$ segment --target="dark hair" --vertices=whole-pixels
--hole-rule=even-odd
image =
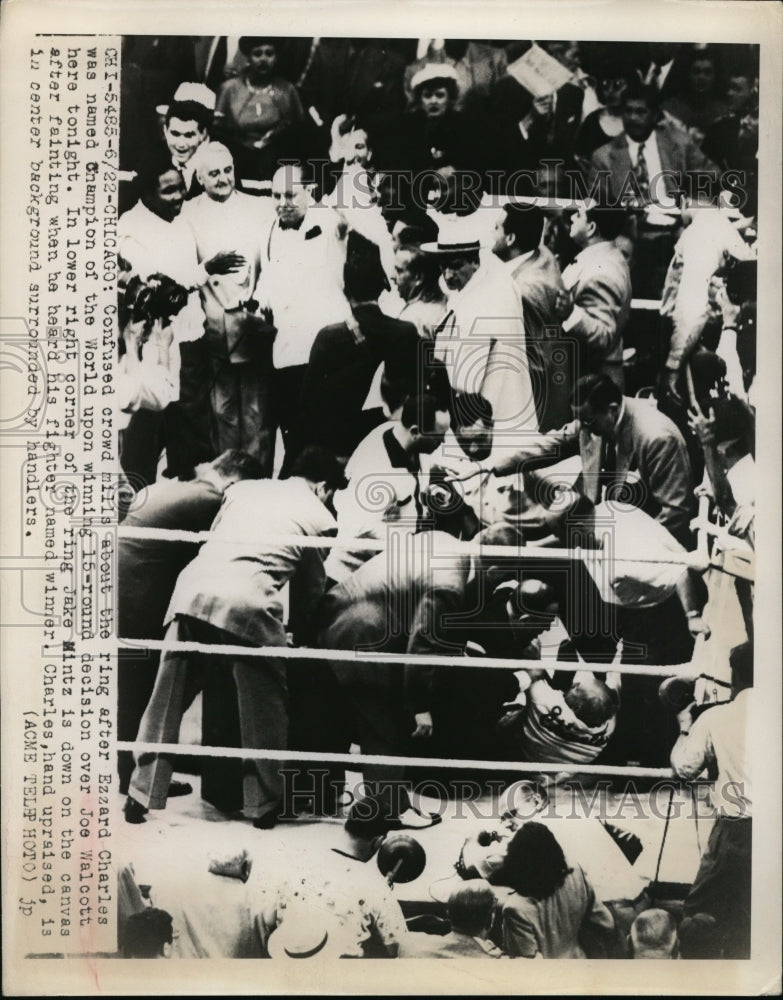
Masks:
[[[155,157],[152,161],[140,163],[136,171],[136,177],[134,181],[134,185],[139,196],[143,201],[157,192],[160,177],[166,173],[173,172],[181,176],[169,157],[161,153],[160,157]]]
[[[547,899],[561,886],[572,869],[568,867],[561,847],[549,829],[541,823],[529,821],[517,830],[509,844],[507,853],[496,881],[512,888],[520,895],[539,900]]]
[[[493,411],[492,404],[479,393],[468,393],[454,392],[452,404],[452,420],[455,427],[471,426],[479,420],[489,425],[493,425]]]
[[[375,301],[388,286],[378,247],[358,234],[352,232],[349,236],[346,259],[343,269],[343,281],[346,297],[355,301]]]
[[[758,280],[756,260],[738,261],[726,270],[725,279],[726,294],[732,304],[741,305],[750,301],[755,302],[757,298],[757,286]]]
[[[225,451],[211,462],[214,470],[224,477],[236,476],[241,480],[260,479],[266,477],[266,473],[258,459],[238,449],[230,449]]]
[[[290,477],[300,477],[314,483],[324,482],[328,490],[345,488],[346,483],[343,467],[333,453],[319,446],[308,446],[302,450],[292,464],[290,473]]]
[[[184,308],[188,300],[188,290],[167,275],[156,273],[143,280],[137,275],[132,276],[126,287],[119,316],[121,330],[130,322],[144,322],[142,345],[149,336],[155,321],[160,320],[164,326],[168,326],[173,318]]]
[[[464,263],[480,264],[480,250],[457,250],[439,254],[438,259],[441,269],[446,266],[449,262],[459,261],[460,265]]]
[[[429,216],[424,219],[413,222],[404,221],[403,227],[400,231],[397,238],[401,246],[410,249],[419,249],[423,243],[436,241],[438,233],[437,225]]]
[[[532,250],[539,246],[543,232],[545,219],[543,211],[539,206],[517,203],[511,203],[504,206],[503,231],[508,235],[513,235],[518,249],[524,252]]]
[[[589,403],[592,409],[598,412],[606,412],[612,403],[622,403],[622,392],[615,382],[606,374],[590,374],[582,377],[578,380],[571,395],[571,404],[573,408],[579,409]]]
[[[415,100],[419,101],[425,88],[433,89],[441,86],[446,88],[449,98],[452,102],[456,100],[459,92],[458,82],[450,77],[434,77],[419,84],[414,88],[413,95]]]
[[[436,412],[445,409],[434,396],[426,393],[409,396],[403,405],[401,417],[402,424],[407,430],[416,425],[421,433],[428,433],[434,431],[436,420]]]
[[[165,125],[169,126],[171,119],[176,118],[184,122],[193,121],[202,129],[208,128],[212,121],[213,113],[207,106],[198,101],[187,100],[183,101],[171,101],[165,116]]]
[[[167,911],[156,908],[146,908],[128,917],[120,935],[119,950],[125,958],[155,958],[160,956],[164,945],[173,941],[173,918]]]
[[[242,54],[248,57],[254,48],[264,45],[270,45],[274,47],[277,55],[281,39],[271,36],[243,36],[239,38],[238,46]]]
[[[493,913],[497,905],[497,899],[492,889],[485,885],[474,886],[468,885],[457,889],[450,895],[447,906],[448,917],[454,931],[467,935],[476,936],[485,930],[490,924]]]
[[[601,206],[595,206],[587,209],[586,216],[588,222],[594,223],[599,233],[603,239],[611,241],[624,232],[627,219],[627,212],[622,208],[612,208]]]
[[[753,642],[749,640],[731,649],[729,656],[732,678],[732,685],[736,692],[753,686],[754,664],[754,649]]]
[[[655,110],[660,106],[661,100],[661,95],[656,86],[650,84],[646,84],[637,78],[630,78],[627,86],[623,94],[622,103],[624,104],[631,100],[643,100],[650,110]]]

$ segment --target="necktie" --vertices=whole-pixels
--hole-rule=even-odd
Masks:
[[[633,172],[635,176],[640,197],[643,204],[648,204],[650,200],[649,174],[646,159],[644,153],[645,142],[640,142],[638,150],[637,162]]]
[[[603,488],[603,493],[606,498],[611,499],[616,478],[617,467],[615,443],[609,440],[605,440],[603,449],[602,472],[601,477]]]

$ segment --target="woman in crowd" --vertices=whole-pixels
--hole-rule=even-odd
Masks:
[[[278,39],[246,36],[239,40],[240,51],[250,60],[248,66],[236,77],[225,82],[218,93],[215,111],[215,130],[230,148],[234,156],[237,175],[244,179],[270,179],[280,158],[292,144],[292,133],[296,125],[303,120],[304,114],[298,93],[294,85],[276,73]]]
[[[502,908],[501,925],[503,950],[512,957],[577,958],[587,957],[581,940],[585,930],[592,929],[602,936],[614,931],[614,920],[610,912],[597,897],[583,870],[578,864],[568,865],[560,845],[547,827],[540,823],[530,821],[524,824],[513,836],[501,869],[494,878]]]
[[[720,117],[728,112],[728,105],[721,93],[717,61],[710,49],[694,48],[690,56],[683,92],[675,94],[665,101],[662,108],[689,130],[696,141],[700,144],[708,128]]]
[[[595,150],[607,143],[623,132],[624,128],[621,111],[622,99],[627,83],[627,76],[615,66],[607,66],[602,76],[597,82],[597,95],[603,106],[589,113],[580,125],[576,140],[576,155],[587,163]]]

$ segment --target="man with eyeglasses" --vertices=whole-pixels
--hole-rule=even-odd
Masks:
[[[477,464],[477,471],[488,471],[499,477],[520,470],[546,466],[575,454],[581,455],[582,470],[576,488],[596,504],[605,493],[624,488],[637,495],[637,505],[662,525],[687,548],[691,548],[690,521],[693,513],[694,485],[685,441],[674,423],[645,400],[626,397],[607,374],[594,374],[581,377],[576,384],[571,401],[574,420],[561,429],[533,437],[517,453],[500,458],[495,454]]]

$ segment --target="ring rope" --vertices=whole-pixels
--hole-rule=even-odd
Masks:
[[[471,657],[451,655],[359,652],[350,650],[301,647],[253,646],[226,644],[209,644],[183,640],[119,639],[120,643],[135,643],[141,648],[163,651],[173,651],[248,657],[305,660],[347,661],[353,663],[414,665],[418,666],[471,667],[496,669],[519,670],[587,671],[595,673],[616,673],[632,675],[670,677],[681,671],[686,673],[692,664],[666,665],[644,665],[543,660],[530,660],[500,657]]]
[[[387,765],[400,768],[411,767],[462,769],[500,771],[518,771],[526,773],[559,773],[588,774],[612,776],[674,778],[672,768],[658,768],[629,765],[599,765],[570,762],[556,763],[536,763],[530,762],[444,759],[432,757],[418,757],[303,751],[218,747],[190,744],[117,741],[116,749],[131,751],[136,754],[155,753],[160,755],[235,758],[246,760],[267,760],[340,763],[358,765]]]
[[[611,558],[614,563],[646,563],[691,566],[696,563],[703,567],[704,557],[698,553],[667,554],[659,557],[651,556],[636,557],[621,556],[599,549],[533,547],[501,545],[483,545],[472,542],[459,543],[455,538],[455,548],[434,551],[435,558],[454,558],[472,555],[483,557],[540,560],[566,560]],[[175,529],[119,526],[118,538],[197,543],[209,541],[245,549],[266,540],[258,538],[252,540],[217,537],[213,531],[194,532]],[[377,553],[387,550],[388,546],[385,540],[366,538],[343,538],[328,536],[286,534],[267,539],[273,545],[323,549],[344,548],[357,552]],[[422,538],[427,533],[410,533],[410,537]]]

